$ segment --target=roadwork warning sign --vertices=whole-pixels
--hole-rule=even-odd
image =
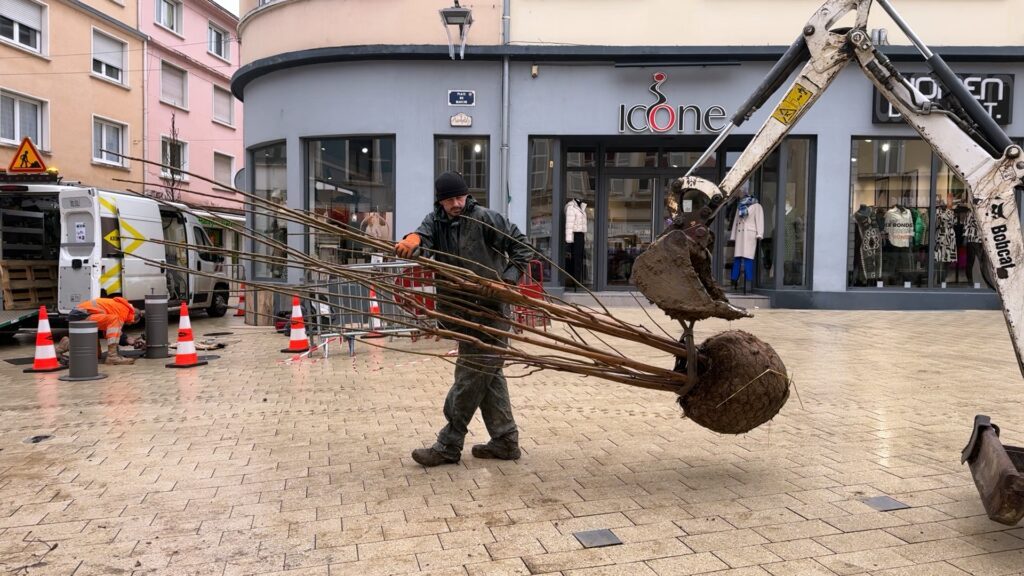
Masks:
[[[13,173],[45,173],[47,169],[40,154],[29,137],[25,137],[11,161],[11,162],[6,172]]]

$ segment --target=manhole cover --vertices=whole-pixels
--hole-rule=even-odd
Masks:
[[[235,333],[228,331],[224,331],[226,332],[214,332],[204,333],[203,336],[223,336],[232,335]]]
[[[896,500],[888,496],[882,496],[862,499],[862,502],[878,510],[883,512],[906,509],[911,507],[906,504]]]
[[[53,435],[36,435],[25,439],[24,443],[32,444],[36,444],[53,438]]]
[[[586,548],[592,548],[616,545],[622,545],[621,540],[609,529],[596,530],[577,532],[573,534],[580,543]]]

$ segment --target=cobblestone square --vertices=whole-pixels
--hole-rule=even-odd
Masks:
[[[335,345],[329,358],[285,363],[284,336],[241,324],[241,318],[194,319],[195,332],[231,331],[208,367],[166,370],[163,361],[141,359],[133,366],[99,367],[109,378],[88,382],[60,382],[57,374],[28,374],[5,360],[32,356],[31,342],[0,347],[0,572],[19,575],[382,575],[481,576],[555,574],[566,576],[795,575],[1024,575],[1024,526],[1006,527],[987,520],[967,467],[959,462],[975,413],[990,414],[1007,444],[1024,444],[1024,394],[1002,316],[996,311],[911,312],[758,310],[756,318],[730,324],[712,320],[697,325],[698,341],[729,327],[751,332],[776,347],[796,385],[778,418],[744,436],[718,436],[683,418],[673,395],[570,375],[506,368],[524,456],[516,462],[475,460],[467,448],[487,435],[477,417],[460,464],[425,469],[410,460],[411,449],[429,445],[444,421],[440,409],[452,375],[450,359],[390,351],[377,346],[441,354],[453,348],[451,341],[360,340],[355,357]],[[611,528],[623,545],[583,550],[573,532]],[[631,342],[617,347],[624,355],[670,366],[673,359]],[[879,513],[862,501],[883,494],[910,506],[906,509]],[[640,308],[615,309],[628,322],[654,325]],[[662,327],[678,335],[678,326],[654,311]],[[33,444],[24,441],[37,434],[54,438]]]

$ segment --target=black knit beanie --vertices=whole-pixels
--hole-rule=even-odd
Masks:
[[[468,187],[462,175],[456,172],[449,171],[441,174],[435,181],[435,200],[439,202],[443,200],[468,194]]]

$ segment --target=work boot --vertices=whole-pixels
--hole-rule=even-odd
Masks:
[[[425,467],[432,467],[444,464],[456,464],[461,460],[457,457],[453,459],[431,448],[421,448],[419,449],[414,449],[411,454],[413,460],[421,465]]]
[[[485,444],[477,444],[472,447],[472,454],[475,458],[484,459],[517,460],[521,458],[521,451],[517,444],[506,445],[494,443],[493,440]]]
[[[121,356],[119,353],[119,346],[116,342],[108,346],[108,354],[104,364],[111,365],[130,365],[134,364],[135,359]]]

